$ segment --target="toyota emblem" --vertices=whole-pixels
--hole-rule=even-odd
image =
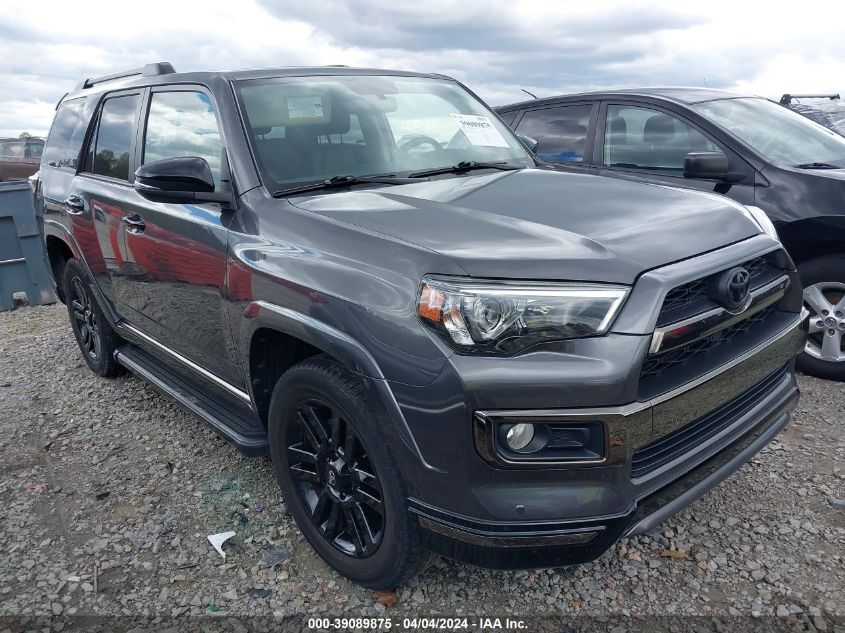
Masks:
[[[731,312],[737,313],[745,310],[750,302],[750,287],[751,275],[747,269],[740,266],[729,270],[715,278],[715,283],[711,283],[710,298]]]

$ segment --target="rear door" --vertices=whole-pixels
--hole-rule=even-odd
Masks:
[[[605,102],[601,105],[596,132],[596,139],[592,159],[598,174],[724,194],[744,204],[754,204],[754,169],[738,155],[702,130],[683,114],[658,105],[621,101]],[[729,160],[731,172],[745,175],[743,182],[729,184],[717,179],[690,179],[683,176],[684,158],[688,152],[718,152],[725,153]]]
[[[62,103],[56,116],[45,153],[41,180],[44,199],[45,221],[68,231],[79,248],[85,263],[101,291],[121,315],[126,307],[126,286],[121,284],[122,238],[120,227],[122,201],[129,188],[129,176],[133,165],[134,138],[141,98],[140,89],[107,94],[98,104],[95,99],[81,98]],[[80,152],[84,137],[87,143],[85,150]],[[93,121],[88,133],[88,121]]]
[[[124,231],[127,253],[127,278],[132,290],[130,302],[133,313],[133,325],[162,345],[204,368],[232,385],[243,386],[243,375],[232,356],[227,315],[225,289],[228,228],[232,213],[222,210],[219,204],[174,204],[151,202],[130,188],[124,202]],[[204,158],[211,167],[217,190],[229,185],[221,182],[223,143],[213,98],[207,90],[195,86],[158,86],[150,90],[138,136],[137,161],[139,165],[171,157],[196,156]]]
[[[597,105],[592,102],[569,102],[525,110],[515,121],[513,127],[518,132],[538,140],[537,157],[558,165],[577,168],[589,166],[597,112]]]

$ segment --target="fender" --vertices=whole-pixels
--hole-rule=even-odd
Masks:
[[[249,349],[252,337],[258,329],[268,328],[298,339],[334,357],[349,370],[368,379],[372,386],[368,388],[378,400],[391,420],[401,440],[415,455],[428,470],[443,472],[426,461],[417,444],[382,371],[373,357],[363,346],[347,334],[308,315],[258,299],[247,305],[240,329],[240,349]],[[251,375],[247,383],[252,393]]]
[[[781,239],[785,247],[789,251],[796,263],[801,263],[819,256],[845,254],[845,215],[827,215],[808,218],[784,224],[776,225]]]
[[[115,328],[121,319],[99,287],[76,239],[70,230],[63,224],[55,220],[44,218],[45,232],[44,239],[46,248],[46,239],[48,235],[61,239],[69,248],[74,258],[81,263],[91,282],[90,286],[100,307],[110,324]],[[53,274],[51,266],[49,271],[52,278]],[[60,280],[53,280],[57,286]],[[53,230],[47,231],[48,226]]]

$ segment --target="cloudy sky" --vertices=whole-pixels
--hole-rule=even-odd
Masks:
[[[783,92],[845,91],[845,1],[784,2],[772,3],[712,0],[700,3],[672,2],[536,0],[323,0],[316,2],[269,0],[144,0],[139,3],[80,1],[4,0],[0,4],[0,135],[44,134],[49,127],[56,101],[83,77],[106,74],[154,61],[171,61],[179,71],[298,65],[343,64],[445,73],[462,80],[494,106],[525,98],[522,87],[540,96],[604,87],[686,85],[734,88],[778,98]]]

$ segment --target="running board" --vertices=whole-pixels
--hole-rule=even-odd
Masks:
[[[247,416],[227,404],[188,382],[154,357],[135,345],[127,344],[115,351],[115,359],[123,366],[155,387],[159,391],[173,399],[185,409],[199,418],[225,439],[232,443],[243,453],[248,456],[266,455],[269,451],[269,446],[267,434],[260,420],[254,414]]]

